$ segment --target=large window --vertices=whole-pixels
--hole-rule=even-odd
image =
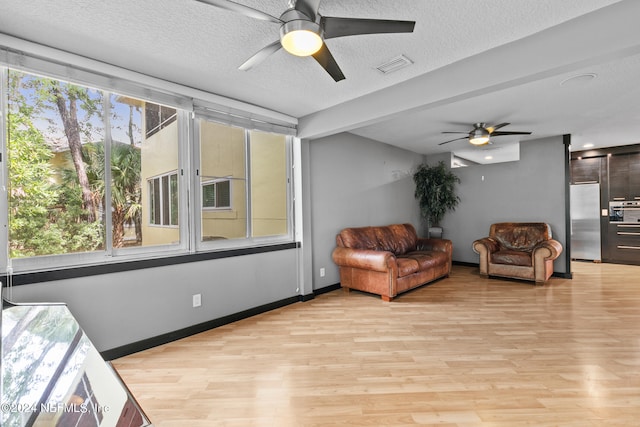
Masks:
[[[224,118],[212,119],[197,112],[196,120],[189,120],[189,111],[129,95],[17,70],[0,68],[6,78],[0,104],[5,135],[3,168],[7,179],[6,193],[0,201],[7,214],[8,261],[0,261],[6,269],[10,264],[16,272],[100,263],[159,252],[189,253],[197,250],[221,249],[292,240],[291,211],[291,137],[224,124]],[[157,98],[172,100],[171,96],[159,94]],[[178,100],[175,105],[191,105]],[[251,127],[251,119],[242,123]]]
[[[120,248],[174,244],[180,240],[178,225],[179,203],[178,179],[179,147],[177,110],[172,108],[126,96],[110,94],[110,105],[111,197],[112,237],[112,247],[116,249]],[[173,230],[159,230],[152,226],[172,226]]]
[[[9,256],[15,258],[98,251],[105,250],[104,155],[105,128],[104,123],[104,93],[95,89],[15,71],[9,69],[8,76],[7,130],[9,226]]]
[[[205,189],[210,183],[222,180],[233,181],[233,192],[229,194],[229,209],[211,209],[211,200],[201,200],[201,241],[237,239],[243,239],[247,237],[247,192],[246,145],[244,129],[225,125],[205,120],[199,120],[200,150],[200,183],[203,187],[202,196],[210,195],[210,191],[206,194]]]
[[[7,125],[9,252],[11,260],[93,253],[100,257],[126,247],[175,244],[179,242],[178,220],[179,206],[177,112],[173,109],[152,103],[50,78],[9,70],[8,75]],[[155,132],[146,132],[145,117],[155,117],[158,111],[168,116],[161,124],[153,123]],[[174,227],[168,232],[152,230],[149,225],[165,225]],[[143,182],[150,182],[151,191],[143,187]],[[57,264],[64,265],[66,261],[58,260]],[[145,224],[143,218],[153,218]]]
[[[201,241],[237,239],[253,239],[287,235],[289,230],[288,199],[288,145],[286,136],[272,133],[253,131],[214,122],[204,118],[199,120],[200,150],[201,218]]]
[[[288,221],[287,208],[288,204],[287,199],[287,150],[286,137],[276,134],[254,131],[250,131],[249,136],[251,151],[250,161],[251,169],[251,205],[252,233],[253,237],[262,236],[270,236],[286,234]]]

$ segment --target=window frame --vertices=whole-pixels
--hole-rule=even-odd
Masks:
[[[46,57],[36,57],[24,52],[13,53],[0,46],[0,154],[4,160],[7,156],[6,112],[7,108],[7,78],[9,69],[97,89],[103,91],[107,100],[113,94],[128,96],[177,110],[176,119],[171,118],[170,122],[178,120],[178,148],[179,156],[177,173],[178,191],[178,225],[170,225],[179,228],[180,242],[175,244],[113,248],[111,244],[113,238],[110,214],[105,221],[105,239],[104,248],[94,252],[71,253],[10,259],[6,245],[0,251],[0,273],[27,274],[34,277],[40,273],[81,268],[92,268],[103,265],[145,261],[160,257],[191,256],[198,253],[223,252],[235,253],[240,249],[252,250],[267,246],[278,248],[294,243],[296,235],[301,240],[301,233],[294,230],[296,222],[294,212],[299,210],[293,197],[294,192],[299,193],[293,178],[293,164],[295,147],[300,145],[300,140],[292,136],[295,132],[296,121],[281,115],[264,110],[268,115],[261,115],[261,109],[248,105],[249,110],[245,111],[237,109],[242,103],[230,102],[234,107],[220,107],[221,97],[214,97],[216,104],[206,101],[208,94],[165,82],[152,80],[160,85],[144,83],[145,75],[130,81],[131,75],[124,73],[127,77],[123,78],[116,67],[106,71],[92,71],[92,67],[76,67],[73,62],[65,63]],[[286,137],[287,199],[287,233],[282,235],[262,237],[251,237],[250,184],[247,184],[247,237],[220,242],[200,242],[201,190],[199,179],[199,147],[198,128],[195,123],[194,101],[200,105],[213,105],[219,122],[229,125],[236,120],[240,120],[246,136],[250,130],[273,129],[273,132]],[[8,241],[8,198],[6,190],[0,194],[0,220],[4,225],[3,237]],[[7,162],[0,162],[2,185],[8,182]],[[111,145],[110,137],[105,135],[105,147],[106,159]],[[165,85],[172,91],[164,91],[158,88]],[[101,65],[90,63],[99,70]],[[229,190],[233,193],[233,181]],[[274,120],[268,121],[271,113]],[[247,150],[246,157],[248,163],[249,154]],[[104,125],[108,129],[108,119]]]
[[[89,252],[77,252],[17,258],[9,258],[8,248],[4,249],[4,257],[0,264],[0,271],[15,273],[26,273],[86,266],[108,262],[124,262],[151,255],[176,255],[188,252],[189,245],[188,230],[178,224],[185,224],[188,217],[183,214],[187,205],[187,198],[182,194],[188,192],[178,190],[178,223],[170,228],[179,228],[180,239],[178,243],[116,248],[112,247],[113,229],[111,215],[106,215],[104,222],[105,237],[102,249]],[[2,148],[3,158],[7,158],[5,154],[8,153],[7,117],[8,99],[7,81],[9,69],[45,78],[55,79],[67,83],[94,89],[103,92],[103,108],[108,111],[111,95],[121,95],[134,97],[142,101],[158,104],[157,100],[99,88],[87,81],[50,75],[45,71],[34,70],[15,66],[7,66],[0,64],[0,69],[2,76],[2,93],[0,123],[2,130]],[[187,140],[190,112],[182,110],[178,107],[170,106],[177,111],[176,118],[178,129],[178,188],[186,188],[190,181],[184,178],[184,164],[187,160],[188,149],[183,145],[189,145]],[[111,137],[109,115],[105,115],[103,123],[105,127],[104,141],[105,159],[105,182],[111,182],[110,154],[113,141]],[[0,200],[0,210],[4,216],[4,225],[3,238],[8,242],[9,236],[8,195],[5,191]],[[106,212],[111,211],[111,185],[105,185]],[[4,183],[9,183],[8,162],[1,162]]]
[[[245,194],[246,216],[245,237],[225,240],[218,240],[206,241],[202,239],[202,222],[201,213],[214,211],[202,207],[202,191],[197,192],[193,200],[195,208],[191,212],[194,232],[192,236],[193,249],[197,252],[218,251],[227,249],[231,250],[241,248],[283,243],[294,242],[296,233],[295,199],[293,195],[295,191],[294,178],[294,150],[300,141],[292,136],[276,132],[271,132],[285,137],[286,165],[286,176],[287,232],[281,235],[261,236],[252,236],[252,224],[251,177],[250,168],[251,148],[250,135],[251,131],[270,132],[260,129],[235,126],[244,130],[245,155],[245,179],[247,183]],[[192,146],[193,150],[192,167],[194,171],[192,182],[192,188],[197,188],[201,185],[200,180],[201,151],[200,142],[200,120],[208,121],[233,127],[233,124],[222,121],[215,115],[209,115],[203,108],[193,115],[193,132],[194,138]]]

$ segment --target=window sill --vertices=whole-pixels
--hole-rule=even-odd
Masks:
[[[17,273],[13,274],[11,280],[13,286],[25,285],[37,283],[77,278],[143,269],[211,260],[270,252],[293,249],[300,247],[300,242],[290,242],[233,249],[193,253],[126,261],[116,262],[105,264],[80,266],[69,268],[51,269],[44,271]],[[6,278],[6,275],[0,277]]]

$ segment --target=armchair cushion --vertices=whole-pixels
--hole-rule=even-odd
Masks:
[[[491,262],[495,264],[505,264],[532,267],[532,252],[528,251],[502,250],[498,250],[498,251],[491,253]]]
[[[531,252],[538,243],[551,239],[551,230],[548,224],[544,223],[497,223],[491,225],[490,234],[498,243],[500,247],[508,250],[521,251],[526,251]]]

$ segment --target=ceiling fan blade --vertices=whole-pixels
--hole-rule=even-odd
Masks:
[[[498,132],[493,132],[492,131],[491,136],[495,136],[514,135],[530,135],[532,132],[509,131],[500,131]]]
[[[246,71],[256,66],[263,61],[269,56],[278,51],[282,46],[280,40],[276,40],[276,41],[266,46],[259,51],[242,64],[239,68],[239,70]]]
[[[468,137],[460,137],[462,138],[458,138],[443,142],[438,144],[438,145],[442,145],[455,141],[459,140],[468,139]]]
[[[338,65],[333,56],[328,49],[324,43],[319,51],[312,55],[317,62],[327,71],[336,82],[343,80],[345,77]]]
[[[202,3],[237,13],[256,19],[277,23],[281,24],[284,22],[279,19],[259,10],[228,0],[195,0]]]
[[[325,39],[346,36],[368,34],[391,33],[407,33],[414,31],[415,21],[382,20],[372,19],[347,18],[333,17],[328,17],[322,16],[320,25],[323,29]]]
[[[500,124],[486,127],[486,130],[490,133],[492,133],[497,130],[501,128],[509,125],[511,123],[502,123]]]
[[[321,0],[296,0],[295,3],[294,8],[299,11],[303,13],[307,16],[313,21],[315,22],[319,6]]]

